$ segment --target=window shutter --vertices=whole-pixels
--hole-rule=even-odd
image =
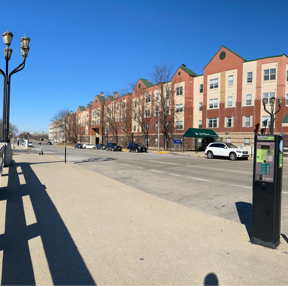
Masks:
[[[234,127],[234,117],[231,117],[231,127]]]
[[[253,116],[250,116],[250,127],[253,127]]]
[[[242,116],[242,127],[245,127],[245,116]]]
[[[219,118],[217,118],[217,128],[219,128]]]
[[[227,125],[227,117],[225,117],[224,120],[224,126],[226,129]]]
[[[209,122],[208,118],[206,118],[206,128],[210,127],[209,126],[208,124]]]

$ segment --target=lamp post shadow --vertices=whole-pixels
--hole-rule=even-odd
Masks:
[[[7,187],[1,188],[0,197],[0,201],[7,200],[6,209],[5,234],[0,235],[0,251],[3,251],[3,257],[1,285],[36,285],[33,267],[28,242],[28,240],[38,237],[41,237],[44,250],[52,280],[54,285],[96,285],[78,250],[76,245],[55,206],[46,191],[45,185],[42,185],[29,163],[21,163],[20,166],[25,177],[26,184],[20,185],[19,179],[16,166],[9,167],[8,183]],[[37,222],[28,226],[26,225],[25,212],[23,205],[23,197],[29,195]]]

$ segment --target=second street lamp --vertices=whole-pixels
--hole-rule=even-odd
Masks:
[[[263,98],[262,102],[263,104],[264,110],[269,114],[270,114],[271,119],[270,124],[270,134],[273,135],[274,133],[274,122],[275,118],[274,115],[278,113],[281,110],[282,98],[279,98],[278,101],[278,111],[274,112],[274,105],[276,100],[275,97],[272,97],[270,100],[271,112],[269,112],[266,108],[266,107],[268,100],[267,98]]]
[[[13,36],[13,33],[7,31],[2,34],[4,44],[6,47],[4,50],[4,54],[6,62],[6,69],[5,73],[0,68],[0,72],[4,77],[3,100],[3,114],[2,133],[2,137],[1,141],[9,143],[10,142],[9,135],[9,124],[10,102],[10,92],[11,76],[16,73],[24,69],[27,56],[30,48],[29,47],[30,38],[25,36],[20,39],[21,43],[20,49],[23,59],[22,63],[18,66],[8,75],[8,63],[11,57],[13,50],[9,48],[11,44]]]

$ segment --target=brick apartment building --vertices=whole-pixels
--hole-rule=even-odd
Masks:
[[[272,97],[276,97],[275,110],[278,108],[277,101],[280,97],[283,101],[280,111],[277,115],[274,124],[274,134],[288,133],[288,123],[281,124],[288,110],[288,59],[286,54],[252,60],[247,60],[227,48],[222,46],[205,67],[203,75],[198,75],[184,65],[178,68],[170,81],[153,84],[147,79],[139,79],[132,93],[121,96],[116,92],[105,98],[104,94],[97,95],[94,100],[85,107],[80,105],[76,112],[79,142],[95,144],[99,143],[114,142],[125,146],[130,142],[144,142],[155,148],[158,144],[158,128],[161,148],[167,144],[171,147],[174,139],[180,139],[188,128],[212,129],[223,142],[232,142],[239,146],[253,146],[255,132],[269,132],[270,116],[264,111],[262,99],[267,97],[268,103],[267,107],[270,111],[269,103]],[[194,140],[188,141],[188,146],[194,144]],[[200,137],[199,142],[201,147],[202,142]]]

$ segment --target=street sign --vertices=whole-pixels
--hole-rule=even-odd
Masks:
[[[181,144],[182,143],[182,139],[174,139],[174,144]]]

